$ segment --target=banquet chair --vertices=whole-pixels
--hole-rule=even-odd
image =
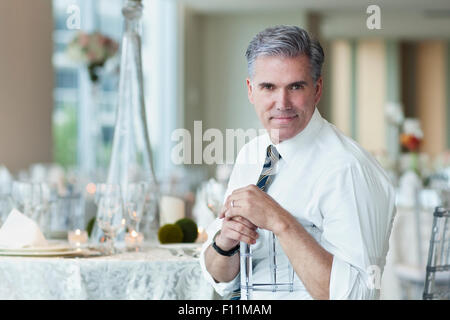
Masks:
[[[427,253],[428,252],[433,222],[433,213],[436,207],[446,207],[449,197],[443,192],[444,188],[438,188],[434,187],[422,188],[417,191],[414,198],[414,203],[407,203],[399,202],[397,205],[397,212],[392,232],[390,247],[394,279],[393,283],[388,285],[390,291],[396,299],[409,300],[415,300],[422,299],[423,295],[426,275]]]
[[[393,265],[393,269],[396,279],[396,284],[398,287],[398,298],[404,300],[412,300],[421,299],[423,294],[426,262],[426,254],[428,247],[433,217],[433,211],[435,207],[425,207],[418,203],[413,208],[397,207],[397,215],[392,234]]]
[[[269,232],[268,243],[269,268],[267,273],[271,276],[269,282],[255,283],[253,280],[252,270],[253,266],[253,254],[251,245],[243,242],[240,243],[240,288],[235,292],[233,296],[239,296],[239,300],[251,300],[253,296],[253,291],[265,291],[278,292],[283,291],[292,293],[299,290],[299,284],[295,282],[295,273],[293,267],[289,261],[287,264],[287,274],[288,278],[286,282],[280,282],[278,275],[280,268],[279,261],[277,261],[277,257],[280,252],[277,252],[276,246],[277,240],[273,232]],[[234,297],[230,300],[236,300]]]
[[[448,300],[450,297],[450,260],[449,256],[450,248],[450,238],[449,221],[450,213],[449,209],[442,207],[436,207],[434,213],[431,237],[429,246],[428,259],[426,269],[426,274],[423,295],[423,300]]]

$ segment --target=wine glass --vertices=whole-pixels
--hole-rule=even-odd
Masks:
[[[13,206],[12,201],[11,194],[12,178],[7,168],[0,163],[0,227],[3,223],[5,219],[6,221],[7,216],[10,212]]]
[[[25,215],[30,218],[37,222],[39,217],[40,210],[40,206],[43,200],[42,188],[40,183],[36,183],[23,181],[14,181],[12,187],[12,197],[15,207]]]
[[[124,227],[125,221],[123,217],[123,202],[120,185],[116,184],[101,183],[96,185],[96,201],[98,205],[97,217],[96,217],[99,228],[104,232],[106,239],[106,254],[110,255],[116,253],[114,244],[114,240],[119,230]]]
[[[13,207],[12,199],[10,195],[8,194],[0,194],[0,228],[4,222],[7,218],[8,215]]]
[[[216,217],[217,217],[220,211],[221,207],[223,203],[223,198],[225,193],[224,186],[220,183],[218,182],[214,179],[210,179],[205,186],[206,198],[207,205],[210,210],[214,215]]]
[[[159,225],[159,221],[157,218],[158,207],[159,201],[159,190],[157,184],[150,183],[145,193],[143,203],[143,212],[142,217],[143,231],[145,239],[150,240],[157,240],[157,236]]]
[[[146,199],[146,194],[149,188],[149,184],[146,182],[127,183],[127,188],[125,192],[125,207],[128,217],[132,222],[132,229],[139,233],[139,223],[141,222],[143,215],[145,199]]]

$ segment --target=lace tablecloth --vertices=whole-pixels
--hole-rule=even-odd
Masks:
[[[151,245],[145,247],[142,252],[126,252],[111,256],[82,258],[42,257],[22,257],[0,256],[0,299],[103,299],[135,299],[144,300],[151,299],[155,300],[166,299],[172,300],[191,299],[214,299],[214,290],[203,277],[198,259],[189,255],[175,255],[175,250]]]

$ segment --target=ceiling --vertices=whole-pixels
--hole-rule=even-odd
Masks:
[[[362,37],[368,36],[401,38],[406,39],[450,38],[450,0],[435,0],[431,1],[421,0],[177,0],[195,12],[206,15],[248,13],[252,12],[259,13],[278,11],[287,11],[297,10],[305,12],[313,12],[319,14],[321,18],[321,32],[323,36],[332,38],[341,37]],[[367,12],[368,5],[377,4],[380,8],[382,26],[381,30],[369,30],[366,26],[366,19],[373,11]]]
[[[217,13],[243,11],[264,11],[290,9],[300,9],[323,12],[324,13],[335,11],[355,11],[365,10],[369,5],[374,4],[378,5],[382,11],[415,11],[430,12],[439,15],[450,15],[450,0],[435,0],[431,1],[421,0],[179,0],[194,10],[205,13]]]

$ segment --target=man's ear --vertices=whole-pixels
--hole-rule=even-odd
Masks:
[[[321,76],[317,81],[315,85],[315,104],[316,106],[319,102],[322,94],[323,84],[323,80]]]
[[[248,90],[248,98],[251,104],[254,104],[253,97],[253,88],[252,83],[249,77],[248,79],[247,77],[246,82]]]

